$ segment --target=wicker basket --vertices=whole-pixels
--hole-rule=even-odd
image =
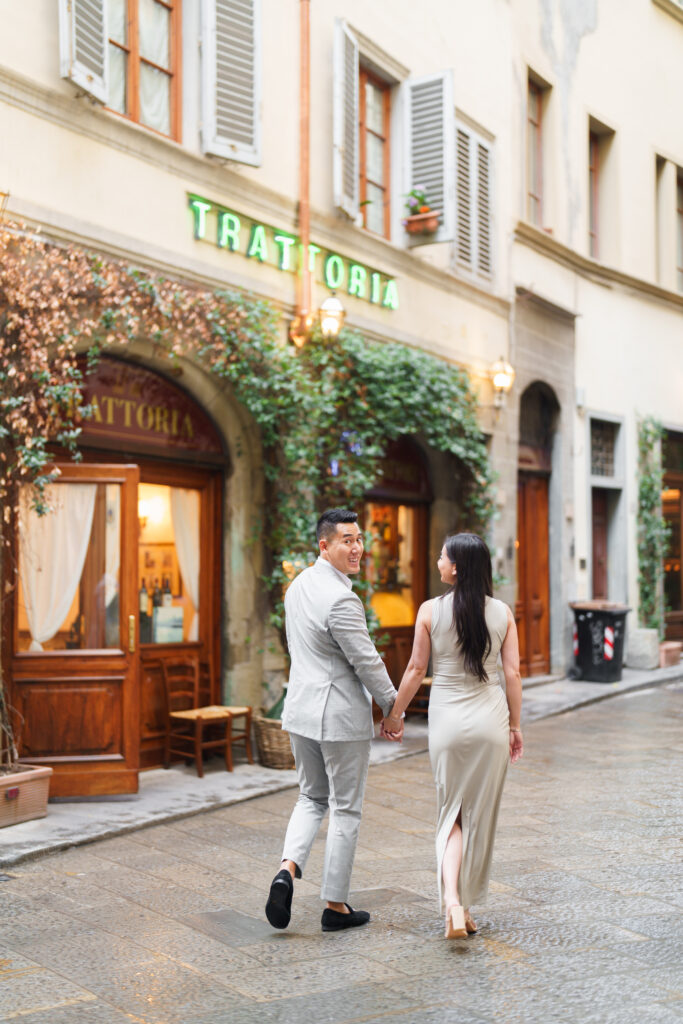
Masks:
[[[255,735],[260,761],[265,767],[277,769],[293,769],[295,765],[290,743],[289,733],[282,729],[282,723],[280,719],[272,719],[261,716],[255,715],[253,721]]]

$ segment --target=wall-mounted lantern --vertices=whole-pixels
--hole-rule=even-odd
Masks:
[[[345,311],[341,302],[333,291],[322,303],[319,310],[320,322],[321,329],[323,336],[327,339],[332,339],[338,336],[343,325],[345,317]]]
[[[504,407],[507,394],[511,390],[515,377],[515,372],[512,366],[501,356],[491,367],[489,373],[494,389],[494,408],[499,409]]]

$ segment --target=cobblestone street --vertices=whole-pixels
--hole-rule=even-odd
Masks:
[[[277,934],[266,924],[262,910],[295,794],[290,790],[11,867],[0,885],[0,1021],[19,1019],[25,1024],[245,1024],[383,1021],[410,1024],[448,1024],[461,1021],[675,1024],[683,1021],[681,846],[682,684],[618,698],[527,726],[525,760],[510,770],[503,801],[489,903],[475,913],[481,932],[465,941],[445,942],[435,894],[432,779],[426,754],[371,768],[354,879],[353,905],[372,911],[371,925],[349,933],[321,934],[318,887],[324,842],[317,843],[305,880],[297,883],[291,929]]]

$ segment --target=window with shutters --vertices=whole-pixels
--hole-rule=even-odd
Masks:
[[[202,146],[205,153],[226,159],[255,166],[261,164],[261,81],[260,0],[202,0],[201,54],[202,58]]]
[[[677,291],[683,294],[683,169],[679,169],[677,176],[677,196],[676,225],[677,247]]]
[[[587,209],[588,231],[588,252],[592,259],[607,261],[617,258],[615,239],[617,231],[619,213],[614,198],[617,192],[616,184],[617,162],[614,145],[615,131],[589,115],[588,124],[588,195]]]
[[[543,97],[543,90],[539,84],[530,78],[528,82],[527,111],[527,216],[529,221],[536,226],[542,226],[543,208],[543,124],[542,119]]]
[[[599,150],[599,138],[595,132],[589,131],[589,253],[592,258],[597,259],[599,255],[599,180],[600,167]]]
[[[151,129],[176,139],[180,138],[180,108],[178,90],[180,75],[179,58],[180,0],[107,0],[108,56],[109,71],[108,78],[107,103],[109,108]]]
[[[492,160],[490,143],[462,124],[456,124],[456,185],[457,207],[456,230],[456,255],[458,263],[486,275],[491,275],[493,271],[492,244]]]
[[[407,117],[407,149],[405,193],[418,186],[425,192],[431,209],[440,211],[439,227],[434,234],[418,234],[407,236],[410,247],[433,242],[452,242],[455,236],[456,182],[455,130],[454,111],[453,76],[451,70],[408,80],[405,85]]]
[[[359,69],[359,167],[360,171],[359,190],[363,227],[387,238],[390,234],[390,137],[391,87],[363,67]]]

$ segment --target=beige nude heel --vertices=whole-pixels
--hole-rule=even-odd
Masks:
[[[461,938],[465,938],[467,935],[464,912],[462,906],[456,905],[449,907],[446,913],[445,930],[445,938],[450,939]]]
[[[472,917],[468,909],[465,912],[465,924],[466,930],[468,934],[475,934],[478,930],[477,926]]]

